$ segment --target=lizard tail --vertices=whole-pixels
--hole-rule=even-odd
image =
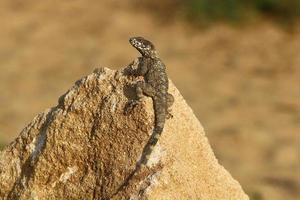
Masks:
[[[155,122],[154,128],[151,136],[143,150],[141,159],[140,160],[137,164],[135,168],[132,173],[128,176],[124,182],[116,191],[112,196],[113,197],[114,196],[124,188],[134,176],[134,175],[142,169],[147,163],[154,148],[157,143],[160,136],[163,130],[165,122],[166,114],[165,106],[163,106],[164,103],[166,99],[163,98],[159,99],[155,98],[153,101],[154,106]]]
[[[165,99],[154,99],[154,105],[155,123],[154,128],[152,134],[145,147],[143,151],[142,156],[139,167],[140,167],[147,164],[147,162],[149,159],[150,155],[152,152],[160,137],[164,127],[166,114],[165,108],[166,107],[161,105],[164,100]]]
[[[155,138],[159,139],[158,138],[161,134],[163,130],[166,118],[166,99],[163,95],[163,97],[157,98],[155,98],[153,103],[154,109],[155,119],[155,123],[153,133],[152,132],[153,139]],[[154,145],[155,145],[157,141],[156,141]]]

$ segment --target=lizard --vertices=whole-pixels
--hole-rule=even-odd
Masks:
[[[142,37],[133,37],[129,39],[130,44],[135,48],[141,53],[142,57],[139,57],[139,62],[138,67],[135,71],[134,76],[143,76],[145,81],[138,82],[136,86],[136,90],[137,100],[131,102],[131,108],[140,102],[144,95],[151,97],[153,102],[154,114],[155,118],[154,123],[154,128],[152,134],[149,139],[143,151],[141,159],[136,171],[140,168],[147,164],[148,161],[153,149],[158,141],[161,134],[162,134],[164,126],[166,119],[173,117],[170,112],[170,108],[174,102],[174,98],[169,92],[168,94],[169,82],[165,65],[159,57],[155,47],[152,42]]]
[[[144,96],[148,96],[152,98],[154,111],[154,126],[153,131],[148,141],[143,150],[141,158],[132,173],[128,176],[124,182],[114,194],[115,195],[125,187],[133,176],[138,173],[138,171],[145,167],[155,146],[156,145],[163,130],[166,119],[173,117],[169,109],[172,105],[174,101],[174,97],[169,93],[168,94],[169,82],[165,65],[159,57],[157,52],[153,43],[146,39],[142,37],[133,37],[129,39],[129,43],[141,53],[142,57],[137,58],[139,60],[137,69],[131,71],[130,74],[134,76],[143,76],[144,80],[137,82],[135,90],[136,92],[137,100],[130,101],[125,109],[125,114],[127,114],[139,103]]]

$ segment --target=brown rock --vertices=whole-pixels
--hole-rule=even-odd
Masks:
[[[132,172],[153,127],[153,115],[152,102],[150,98],[145,98],[142,104],[137,106],[130,115],[124,115],[123,110],[129,99],[135,98],[134,85],[138,78],[128,77],[124,75],[125,70],[115,71],[101,68],[97,70],[92,74],[76,82],[74,86],[64,95],[59,100],[58,105],[36,116],[14,141],[0,153],[0,196],[4,199],[122,199],[233,199],[241,200],[248,198],[237,181],[235,181],[225,169],[219,165],[204,134],[203,128],[174,85],[170,83],[170,92],[175,96],[175,102],[172,108],[174,117],[167,121],[163,134],[149,161],[148,167],[132,178],[124,188],[116,193],[128,175]]]

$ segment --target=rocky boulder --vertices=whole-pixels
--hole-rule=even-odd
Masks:
[[[134,108],[130,115],[124,115],[124,108],[129,100],[136,98],[134,84],[142,78],[135,78],[125,75],[128,67],[117,71],[102,68],[76,82],[74,86],[65,94],[59,98],[58,105],[39,114],[24,129],[17,138],[0,153],[0,198],[5,199],[131,199],[177,199],[238,200],[249,199],[241,187],[217,161],[205,135],[203,128],[175,86],[171,82],[169,92],[176,98],[172,108],[173,119],[167,120],[163,133],[148,162],[148,166],[126,183],[126,187],[121,187],[129,175],[133,171],[152,130],[154,118],[151,98],[145,98],[141,104]],[[134,63],[129,67],[134,67]]]

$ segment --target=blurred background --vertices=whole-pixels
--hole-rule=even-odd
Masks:
[[[128,44],[128,38],[132,36],[143,36],[154,42],[167,68],[170,77],[192,108],[204,127],[208,138],[220,163],[241,183],[245,191],[253,200],[276,199],[295,200],[300,198],[300,86],[300,2],[296,0],[240,0],[121,0],[89,0],[46,0],[42,1],[32,0],[1,0],[0,5],[0,143],[1,148],[11,142],[36,114],[56,105],[58,97],[71,87],[75,81],[90,73],[97,67],[123,68],[140,54]]]

